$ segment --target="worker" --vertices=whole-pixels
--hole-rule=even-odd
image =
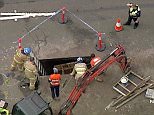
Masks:
[[[76,84],[81,76],[82,78],[82,75],[86,72],[87,68],[86,64],[84,62],[83,64],[83,59],[80,57],[78,57],[77,60],[77,64],[75,64],[75,65],[72,72],[69,74],[73,76],[75,75],[75,76]]]
[[[55,99],[59,99],[59,92],[60,84],[61,76],[58,72],[58,69],[57,68],[53,68],[53,74],[50,75],[49,79],[51,92],[52,94],[52,98]]]
[[[141,15],[141,11],[138,5],[133,3],[128,3],[127,5],[129,8],[129,14],[128,19],[126,23],[123,25],[130,25],[133,18],[134,23],[135,21],[134,28],[135,29],[138,27],[139,23],[139,18]]]
[[[4,115],[2,114],[6,115],[9,115],[9,111],[6,109],[0,107],[0,115]]]
[[[37,80],[38,72],[34,61],[34,57],[30,57],[30,59],[29,60],[25,62],[24,66],[25,70],[24,69],[26,78],[28,78],[30,82],[29,88],[30,90],[34,90],[35,89],[35,85]]]
[[[27,59],[28,61],[29,56],[31,52],[31,48],[20,48],[16,50],[16,54],[14,56],[13,61],[11,65],[11,69],[9,70],[14,71],[16,68],[17,67],[19,71],[23,71],[24,69],[24,63]]]
[[[91,55],[91,59],[90,63],[91,67],[93,67],[98,64],[101,60],[101,58],[97,56],[97,58],[93,52]],[[95,80],[99,82],[103,82],[103,78],[102,77],[98,75],[99,76],[95,77]],[[103,74],[105,72],[100,73]]]
[[[91,54],[91,59],[90,63],[91,67],[93,67],[101,61],[101,58],[100,57],[96,57],[94,53]]]

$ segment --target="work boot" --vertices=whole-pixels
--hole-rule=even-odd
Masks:
[[[134,25],[134,29],[136,29],[138,27],[138,23],[135,23]]]

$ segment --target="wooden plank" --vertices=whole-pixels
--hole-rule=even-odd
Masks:
[[[124,94],[120,93],[124,96],[119,99],[113,102],[115,103],[112,103],[112,106],[114,106],[118,103],[120,103],[123,99],[124,101],[126,97],[127,98],[132,95],[133,95],[132,92],[133,92],[137,89],[144,86],[145,84],[146,86],[146,82],[150,79],[150,76],[149,76],[143,80],[142,81],[139,85],[138,85],[130,92],[126,95],[127,94]],[[112,87],[116,90],[118,89],[116,87]],[[117,91],[120,92],[122,91]],[[151,86],[150,85],[150,87],[151,87]]]
[[[141,79],[135,75],[135,74],[130,72],[130,73],[125,76],[127,77],[136,84],[138,85],[143,79]]]
[[[132,71],[129,72],[133,74],[136,76],[142,80],[143,80],[143,77],[139,76],[139,75]]]
[[[114,100],[112,103],[111,107],[115,106],[117,104],[124,99],[125,99],[125,96],[121,95],[116,99],[118,100]]]
[[[116,109],[120,108],[122,106],[137,96],[147,89],[153,85],[154,85],[154,83],[152,84],[150,84],[139,90],[138,91],[137,93],[127,99],[117,106],[116,105]]]
[[[143,81],[139,83],[141,84],[139,84],[130,92],[129,92],[128,96],[129,95],[138,88],[142,87],[142,86],[146,85],[146,83],[149,79],[150,81],[150,76],[148,76],[148,77],[142,80]]]
[[[118,83],[122,88],[129,92],[132,92],[130,90],[125,87],[125,86],[120,83]]]
[[[108,108],[113,107],[113,105],[115,102],[115,100],[114,100],[108,104],[105,108],[105,110],[110,109]],[[123,96],[124,95],[120,95],[114,99],[118,99],[117,100]]]
[[[132,80],[128,79],[133,85],[137,86],[137,84],[135,84]]]
[[[126,94],[117,88],[115,87],[112,88],[114,89],[118,92],[124,96],[126,96]]]
[[[132,96],[133,94],[134,96],[133,92],[138,89],[146,85],[147,81],[151,80],[150,79],[150,76],[149,76],[146,78],[141,80],[139,77],[139,79],[142,81],[138,84],[136,84],[131,80],[129,79],[130,86],[131,85],[136,87],[130,91],[130,90],[125,87],[121,84],[120,85],[120,81],[119,81],[113,86],[113,90],[114,89],[122,95],[124,96],[118,99],[119,100],[114,101],[114,104],[112,101],[112,106],[114,106],[121,102],[127,98]],[[122,89],[120,89],[122,87],[124,90],[125,91],[129,92],[127,94],[122,91]],[[132,73],[130,72],[127,74],[126,73],[126,78],[128,74]],[[119,86],[119,90],[118,87],[117,86]],[[138,76],[136,77],[138,78]]]

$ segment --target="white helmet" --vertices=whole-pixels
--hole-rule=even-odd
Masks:
[[[58,73],[58,69],[57,68],[53,68],[53,72],[56,73]]]
[[[125,77],[122,77],[120,81],[124,84],[128,82],[128,78],[124,76]]]
[[[84,60],[80,57],[78,57],[77,60],[77,62],[82,62]]]

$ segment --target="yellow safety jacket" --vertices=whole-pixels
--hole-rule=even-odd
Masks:
[[[34,78],[35,80],[36,76],[34,75],[37,75],[37,69],[35,65],[31,62],[30,61],[26,61],[24,65],[26,77],[30,78]]]
[[[4,114],[9,115],[9,111],[7,109],[1,108],[0,107],[0,115],[1,115],[1,113],[6,113]]]
[[[86,71],[87,70],[87,67],[85,63],[77,63],[77,64],[75,64],[74,69],[75,71],[74,74],[75,74],[75,79],[77,79],[82,76]],[[75,74],[76,73],[76,74]]]
[[[20,48],[16,50],[16,54],[14,56],[14,61],[19,64],[23,64],[27,59],[28,61],[28,56],[25,55],[21,53],[22,48]]]
[[[138,5],[136,5],[129,8],[129,14],[130,16],[135,18],[136,16],[136,18],[139,17],[140,17],[141,13],[141,11]]]

